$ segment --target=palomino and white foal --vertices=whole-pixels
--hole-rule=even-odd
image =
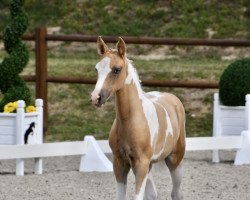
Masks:
[[[114,171],[117,183],[117,189],[116,200],[124,200],[126,195],[127,174],[132,169],[135,176],[136,185],[135,188],[135,200],[152,200],[157,199],[157,192],[150,171],[153,163],[164,160],[170,171],[173,185],[171,196],[173,200],[181,200],[183,197],[180,187],[182,176],[182,169],[181,165],[185,150],[185,112],[182,104],[178,98],[172,94],[166,93],[154,92],[144,93],[141,87],[139,79],[135,69],[130,61],[126,58],[126,45],[122,38],[119,39],[115,50],[109,48],[104,42],[100,36],[97,41],[98,45],[98,51],[101,56],[101,60],[97,63],[96,68],[98,75],[98,79],[94,90],[91,95],[92,103],[97,106],[101,106],[113,95],[115,95],[116,116],[111,129],[109,139],[109,143],[113,153],[113,163]]]

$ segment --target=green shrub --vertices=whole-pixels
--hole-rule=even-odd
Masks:
[[[6,52],[8,53],[7,55],[0,64],[0,90],[4,96],[0,103],[0,111],[3,111],[4,104],[18,100],[24,100],[26,103],[26,105],[30,103],[31,99],[31,95],[29,90],[25,83],[19,76],[19,75],[28,62],[29,58],[29,54],[28,50],[24,44],[22,43],[21,38],[27,28],[28,24],[28,17],[24,11],[23,7],[25,0],[12,0],[10,4],[10,20],[5,29],[3,34],[3,38]]]
[[[219,93],[220,99],[223,105],[232,106],[244,106],[245,104],[245,96],[246,94],[250,94],[250,58],[243,58],[232,63],[226,68],[222,75],[220,79],[219,86]]]

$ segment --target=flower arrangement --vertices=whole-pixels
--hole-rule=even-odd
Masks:
[[[16,110],[18,106],[17,101],[13,102],[11,102],[7,103],[4,107],[4,113],[12,113],[16,112]],[[25,110],[27,113],[36,112],[36,107],[35,107],[31,105],[30,105],[26,107]]]

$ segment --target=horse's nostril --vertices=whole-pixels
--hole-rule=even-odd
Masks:
[[[101,101],[101,97],[100,95],[97,99],[98,103]]]

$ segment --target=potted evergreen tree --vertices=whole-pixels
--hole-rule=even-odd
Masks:
[[[0,90],[3,96],[3,97],[0,101],[0,145],[4,145],[17,144],[21,145],[26,144],[38,144],[43,142],[43,134],[42,130],[43,126],[43,102],[40,98],[36,100],[36,107],[32,106],[29,106],[31,102],[31,93],[25,82],[21,79],[19,75],[27,64],[29,59],[29,53],[27,48],[21,40],[21,38],[25,31],[28,25],[28,18],[23,8],[25,0],[12,0],[10,4],[10,19],[8,24],[3,33],[3,37],[5,48],[7,55],[0,64]],[[24,171],[24,162],[20,158],[17,162],[17,168],[16,173],[19,175],[23,175]],[[37,165],[39,165],[37,173],[41,173],[41,160],[37,160]]]
[[[214,108],[213,115],[214,113],[213,124],[213,136],[241,135],[242,131],[246,130],[250,130],[250,58],[244,58],[234,62],[227,67],[223,73],[220,79],[219,86],[219,93],[214,94]],[[218,150],[214,150],[213,155],[213,162],[219,162],[219,157]]]

